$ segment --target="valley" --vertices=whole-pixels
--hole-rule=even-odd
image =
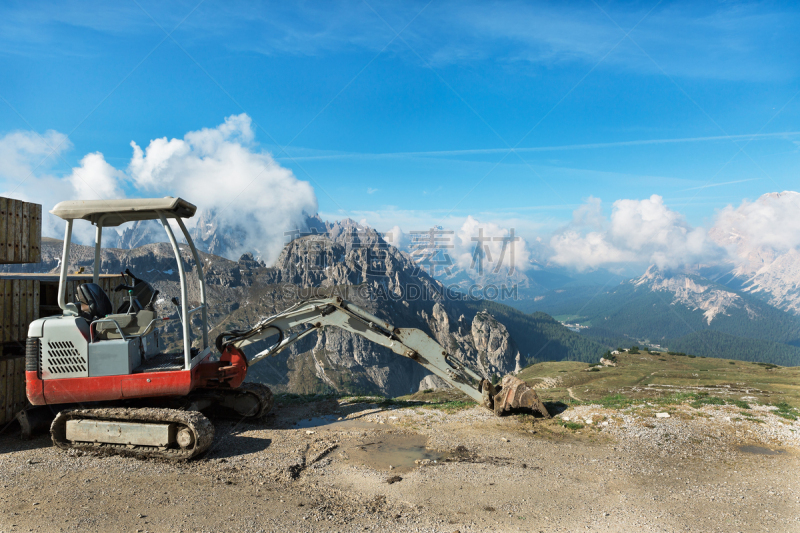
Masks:
[[[578,286],[552,291],[535,302],[535,307],[560,318],[589,326],[579,330],[582,335],[607,346],[623,347],[643,343],[659,344],[672,350],[710,357],[727,358],[787,365],[800,365],[800,316],[776,308],[747,292],[737,291],[694,274],[666,272],[651,267],[644,275],[612,286]],[[527,310],[532,305],[526,304],[522,309]]]

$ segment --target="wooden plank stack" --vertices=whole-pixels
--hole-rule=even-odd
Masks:
[[[0,264],[37,263],[41,261],[41,249],[42,205],[6,198],[0,197]]]
[[[31,277],[10,279],[10,275],[4,275],[0,280],[0,311],[3,321],[2,343],[19,342],[24,343],[27,336],[28,324],[40,316],[39,304],[40,300],[40,281]]]
[[[20,351],[20,343],[24,346],[29,323],[39,316],[39,282],[30,277],[19,279],[0,279],[0,343],[0,429],[13,419],[16,413],[27,406],[24,369],[25,365],[24,350]],[[42,205],[0,197],[0,264],[37,263],[41,261],[41,249]]]
[[[25,360],[24,356],[14,356],[4,357],[0,356],[0,395],[0,428],[12,420],[13,420],[17,412],[23,410],[27,405],[27,401],[25,389],[25,376],[24,372],[25,364]]]

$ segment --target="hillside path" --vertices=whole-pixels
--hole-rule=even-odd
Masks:
[[[581,399],[574,395],[572,388],[567,388],[567,391],[570,397],[575,400],[579,401],[583,401]]]

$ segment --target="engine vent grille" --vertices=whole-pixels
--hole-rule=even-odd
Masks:
[[[27,371],[32,371],[41,372],[41,343],[39,338],[29,337],[26,342],[26,355],[25,362],[26,360],[25,369]]]
[[[47,343],[47,357],[46,368],[47,372],[56,376],[66,374],[85,374],[87,371],[87,361],[74,346],[71,341],[51,341]]]

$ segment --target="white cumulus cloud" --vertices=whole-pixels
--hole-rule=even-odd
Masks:
[[[180,196],[213,213],[220,227],[243,229],[245,237],[240,243],[240,248],[232,251],[231,255],[251,250],[268,262],[275,260],[286,241],[285,233],[303,227],[305,215],[314,215],[317,210],[317,200],[312,186],[307,182],[298,180],[289,169],[280,166],[269,153],[255,150],[252,144],[254,137],[249,116],[242,114],[229,117],[220,126],[187,133],[183,139],[154,139],[144,150],[132,141],[133,156],[129,166],[130,177],[139,193],[158,196],[168,195]]]
[[[270,154],[256,148],[250,116],[243,114],[228,117],[217,127],[188,132],[182,139],[153,139],[143,148],[131,141],[133,152],[127,168],[119,169],[109,164],[99,152],[86,154],[69,174],[58,176],[47,172],[45,163],[52,167],[52,160],[71,146],[65,135],[51,130],[41,136],[33,132],[13,132],[0,139],[0,194],[40,203],[46,212],[61,200],[115,198],[130,197],[180,196],[197,205],[200,210],[213,214],[220,228],[237,231],[238,248],[228,252],[231,257],[248,250],[254,252],[268,262],[276,258],[286,241],[285,233],[304,226],[305,215],[314,215],[317,210],[316,196],[310,184],[297,179],[290,170],[280,166]],[[64,222],[48,214],[42,224],[44,235],[59,237],[63,235]],[[77,242],[92,242],[92,227],[75,226]]]
[[[755,201],[743,201],[738,207],[728,206],[720,211],[716,218],[713,231],[722,238],[733,237],[753,248],[765,246],[781,252],[800,248],[800,193],[792,191],[785,191],[781,193],[772,193],[764,194]]]
[[[73,169],[67,180],[72,184],[75,198],[86,199],[110,199],[121,198],[125,196],[120,186],[125,177],[124,173],[106,162],[102,154],[98,152],[88,154],[81,159],[79,167]]]
[[[722,250],[709,239],[704,228],[691,226],[680,213],[669,209],[664,203],[661,196],[654,195],[644,200],[621,199],[614,202],[610,219],[603,216],[601,202],[595,198],[590,198],[585,205],[575,211],[572,223],[552,237],[550,243],[554,253],[550,260],[557,264],[583,270],[601,267],[614,267],[627,263],[632,264],[649,263],[664,268],[673,268],[700,262],[712,261],[722,256]]]
[[[469,215],[456,233],[455,255],[458,265],[465,269],[469,268],[478,269],[482,260],[484,272],[490,271],[495,273],[513,271],[524,271],[529,268],[531,259],[527,244],[513,228],[502,227],[494,222],[479,220]]]

